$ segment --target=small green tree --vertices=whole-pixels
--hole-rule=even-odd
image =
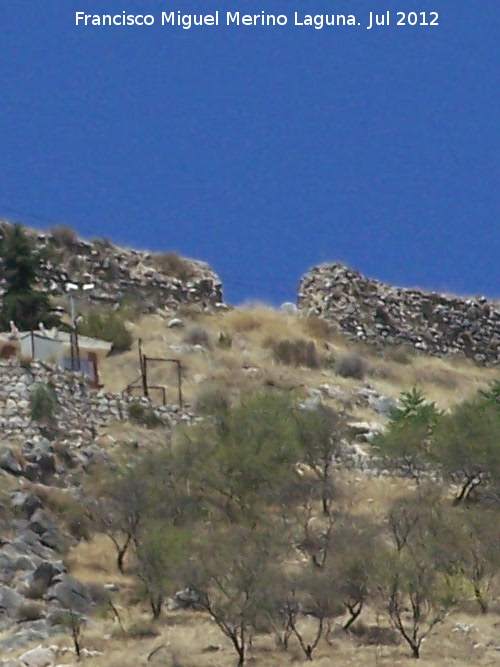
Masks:
[[[48,426],[52,426],[55,421],[55,413],[57,406],[57,396],[54,388],[51,384],[39,382],[34,388],[30,396],[31,416],[33,420],[46,424]]]
[[[296,416],[299,440],[301,447],[301,457],[314,473],[321,486],[321,496],[322,510],[325,515],[330,513],[331,505],[335,492],[332,477],[332,468],[334,464],[334,456],[339,450],[342,440],[346,435],[346,421],[344,416],[328,407],[321,405],[313,410],[304,410],[296,411]]]
[[[220,630],[229,640],[238,656],[238,666],[244,665],[251,641],[258,628],[266,624],[273,613],[277,584],[282,576],[282,563],[286,552],[278,536],[266,528],[251,528],[244,526],[232,526],[228,529],[219,528],[207,534],[199,541],[193,557],[186,565],[185,583],[198,592],[200,597],[199,604],[212,618]]]
[[[125,557],[130,547],[138,538],[140,530],[147,519],[149,512],[149,500],[147,492],[147,481],[139,476],[135,467],[126,464],[115,466],[103,472],[93,488],[89,490],[96,499],[90,503],[89,510],[93,523],[97,530],[110,538],[116,550],[116,562],[118,570],[123,573]]]
[[[418,483],[426,469],[430,466],[434,467],[438,464],[432,445],[432,435],[440,417],[440,413],[434,403],[428,403],[420,389],[414,388],[410,391],[401,393],[400,405],[391,412],[389,423],[385,432],[380,434],[375,438],[374,445],[380,452],[385,460],[385,464],[391,469],[413,478]]]
[[[500,486],[500,410],[496,401],[476,397],[459,405],[449,414],[443,416],[434,434],[435,450],[441,465],[442,472],[448,480],[458,485],[459,489],[454,502],[458,504],[471,498],[471,494],[480,486],[498,490]]]
[[[385,580],[381,589],[386,602],[388,615],[394,628],[410,646],[412,657],[419,658],[422,643],[437,624],[441,623],[456,603],[455,593],[444,573],[436,569],[433,563],[426,559],[424,552],[417,553],[404,550],[403,552],[386,561]]]
[[[7,328],[12,320],[20,330],[32,330],[42,323],[49,327],[59,324],[59,320],[51,311],[49,297],[44,293],[35,288],[36,282],[40,274],[40,264],[33,245],[21,225],[15,225],[10,228],[4,228],[0,244],[1,272],[6,284],[6,291],[3,297],[0,313],[0,324],[3,329]]]
[[[159,618],[165,600],[168,594],[174,592],[176,584],[183,569],[183,562],[188,558],[192,540],[191,533],[188,529],[179,527],[170,522],[162,521],[156,521],[149,523],[135,543],[135,551],[138,562],[137,575],[142,583],[143,590],[149,601],[154,620]]]
[[[453,575],[463,577],[472,593],[482,614],[487,614],[493,580],[498,572],[500,564],[500,537],[497,530],[492,530],[492,526],[498,525],[499,517],[499,509],[473,508],[469,507],[450,510],[448,519],[447,534],[442,536],[442,540],[447,543],[448,547],[453,553],[449,560],[451,564],[450,570]]]
[[[295,636],[303,653],[308,660],[313,660],[313,655],[333,618],[340,616],[344,613],[343,595],[336,579],[332,578],[331,573],[328,569],[307,566],[289,578],[288,590],[281,603],[276,609],[281,620],[285,639],[291,635]],[[312,631],[301,624],[301,617],[306,614],[314,623]]]
[[[378,574],[378,588],[384,602],[392,625],[408,644],[414,658],[419,658],[422,643],[437,624],[441,623],[454,606],[462,593],[453,572],[456,557],[454,533],[449,526],[449,513],[452,509],[444,503],[440,491],[431,485],[418,487],[416,492],[398,500],[393,504],[388,517],[388,533],[392,546],[379,561]]]
[[[261,522],[265,516],[261,508],[280,503],[284,492],[296,477],[294,466],[301,456],[296,423],[289,395],[265,391],[246,397],[242,402],[220,413],[218,418],[185,431],[177,449],[185,474],[189,477],[191,489],[196,489],[202,504],[211,512],[221,512],[225,519],[236,521]]]

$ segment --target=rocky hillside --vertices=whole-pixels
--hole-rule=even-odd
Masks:
[[[94,288],[87,293],[89,299],[95,302],[113,303],[130,302],[142,312],[151,312],[158,308],[177,309],[180,303],[198,303],[202,307],[212,307],[222,302],[222,291],[220,279],[206,263],[181,257],[175,253],[153,253],[121,248],[104,239],[85,241],[78,239],[73,231],[66,227],[56,227],[45,234],[32,229],[26,229],[34,241],[42,262],[42,286],[53,296],[64,295],[67,283],[94,284]],[[2,226],[10,224],[3,221]]]
[[[415,493],[414,476],[403,467],[396,469],[379,448],[378,435],[387,431],[392,411],[401,405],[401,394],[415,387],[444,414],[498,380],[497,358],[500,315],[499,305],[484,299],[462,299],[415,290],[398,289],[365,278],[340,264],[318,267],[301,279],[298,314],[294,308],[223,308],[220,281],[208,266],[170,254],[160,255],[118,248],[105,241],[80,242],[69,229],[60,228],[44,235],[31,231],[43,263],[43,285],[56,301],[70,282],[96,285],[89,295],[95,302],[132,304],[126,324],[135,344],[140,337],[143,351],[150,359],[167,356],[180,362],[184,407],[178,405],[177,365],[149,364],[149,384],[165,388],[166,406],[138,395],[129,396],[125,389],[140,373],[136,347],[109,356],[100,366],[103,390],[94,391],[81,375],[25,359],[0,361],[0,665],[6,667],[51,667],[84,663],[90,667],[124,667],[140,665],[186,665],[230,667],[236,663],[231,644],[208,615],[196,607],[197,598],[175,581],[169,582],[160,616],[153,620],[142,576],[139,545],[127,534],[129,517],[136,531],[134,501],[149,498],[147,477],[165,452],[175,451],[189,431],[189,440],[221,410],[221,414],[262,391],[289,396],[300,413],[329,410],[342,416],[342,431],[327,440],[335,445],[328,455],[336,493],[334,509],[384,527],[393,504]],[[319,645],[314,664],[411,664],[403,640],[394,635],[386,617],[387,603],[369,599],[363,606],[363,621],[347,634],[344,615],[332,620],[332,633]],[[468,600],[432,632],[425,647],[426,664],[496,664],[499,577],[493,579],[490,613],[478,615],[474,600]],[[277,649],[275,635],[263,632],[256,636],[248,663],[268,667],[311,664],[292,637],[289,650]],[[327,525],[317,502],[303,507],[308,543],[321,545],[335,524]],[[158,521],[156,506],[170,491],[163,475],[160,495],[138,508]],[[316,468],[307,458],[292,469],[308,484]],[[418,470],[422,483],[442,484],[441,475],[431,467]],[[73,633],[81,622],[81,657],[77,658]],[[315,629],[313,615],[304,611],[300,628]],[[116,553],[124,543],[131,544],[120,569]],[[294,525],[302,511],[298,504],[286,521]],[[172,314],[183,303],[200,304]],[[404,350],[392,349],[396,343],[408,343]],[[221,560],[226,565],[231,543]],[[216,500],[210,512],[219,512]]]
[[[368,278],[340,263],[316,266],[301,278],[298,290],[298,308],[304,313],[318,315],[337,324],[341,332],[356,340],[381,345],[407,344],[429,354],[441,356],[459,352],[481,364],[498,364],[500,339],[500,304],[481,296],[472,298],[457,297],[418,289],[399,288]]]

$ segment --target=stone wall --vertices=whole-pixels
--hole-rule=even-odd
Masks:
[[[0,361],[0,433],[5,437],[20,435],[26,438],[34,437],[40,432],[39,423],[32,421],[30,398],[32,392],[40,384],[49,384],[54,388],[57,404],[55,411],[56,426],[65,437],[85,441],[93,440],[97,429],[115,420],[127,420],[129,401],[140,401],[146,408],[150,409],[167,425],[180,421],[190,421],[190,414],[179,411],[176,405],[162,406],[154,405],[144,398],[135,398],[122,394],[115,394],[92,390],[81,374],[68,371],[40,362],[31,362],[28,367],[13,359]]]
[[[41,260],[41,272],[40,287],[54,297],[66,295],[65,287],[69,283],[92,283],[95,287],[84,296],[93,302],[114,304],[127,300],[143,312],[151,312],[158,308],[176,310],[182,303],[197,304],[206,309],[222,304],[222,288],[220,279],[207,263],[180,257],[170,252],[171,262],[164,255],[118,247],[104,239],[87,242],[79,239],[61,241],[56,234],[43,233],[27,228],[27,233],[32,239]],[[3,231],[0,224],[0,236]],[[4,226],[10,224],[3,221]]]
[[[352,338],[379,346],[390,344],[407,344],[433,355],[446,355],[460,352],[479,363],[490,365],[498,363],[500,351],[500,303],[482,297],[466,298],[425,291],[420,289],[397,288],[368,278],[340,263],[318,265],[302,277],[298,289],[298,309],[304,313],[317,315],[337,324],[340,330]]]

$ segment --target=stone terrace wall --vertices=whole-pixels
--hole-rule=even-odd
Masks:
[[[460,352],[479,363],[490,365],[498,363],[500,354],[500,303],[482,297],[466,298],[415,289],[399,288],[366,278],[359,273],[339,263],[318,265],[302,277],[298,289],[298,309],[304,313],[317,315],[336,323],[341,331],[354,339],[378,345],[408,344],[433,355],[443,355]]]
[[[66,437],[87,441],[95,438],[95,429],[114,420],[126,420],[128,416],[128,406],[131,400],[140,401],[146,406],[154,410],[155,414],[167,425],[180,421],[190,421],[190,415],[179,411],[177,406],[155,406],[145,398],[135,399],[126,395],[92,391],[81,374],[63,370],[40,362],[31,362],[29,370],[22,366],[16,358],[0,362],[0,434],[6,437],[18,435],[29,438],[39,434],[39,425],[31,419],[30,396],[37,384],[50,382],[54,388],[57,398],[56,418],[58,427]]]

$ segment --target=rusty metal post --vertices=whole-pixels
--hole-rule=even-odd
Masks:
[[[181,364],[180,359],[177,363],[178,385],[179,404],[179,408],[182,410],[183,406],[182,385],[182,381]]]
[[[146,355],[142,355],[142,371],[143,391],[145,398],[149,398],[148,386],[147,375],[147,359]]]

